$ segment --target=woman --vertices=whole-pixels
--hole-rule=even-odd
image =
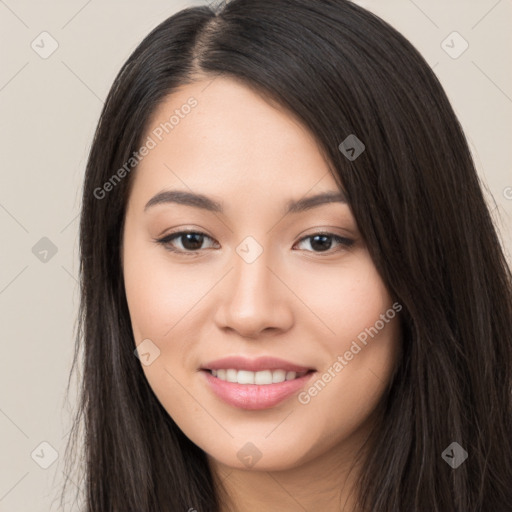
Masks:
[[[217,13],[205,7],[183,10],[154,29],[128,59],[115,80],[98,124],[86,171],[80,233],[82,303],[74,367],[81,353],[84,359],[82,397],[68,451],[76,447],[79,426],[85,426],[85,502],[87,511],[404,511],[503,511],[512,509],[512,295],[511,274],[490,217],[463,131],[434,73],[406,39],[376,16],[345,0],[234,0]]]

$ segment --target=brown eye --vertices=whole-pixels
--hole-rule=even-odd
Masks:
[[[209,236],[204,233],[192,231],[184,231],[168,235],[156,241],[172,252],[190,253],[197,252],[202,249],[203,242],[207,239],[212,240]],[[175,240],[179,241],[178,247],[176,248]]]
[[[336,251],[330,251],[331,247],[333,246],[333,242],[340,244],[343,248],[347,248],[353,245],[354,241],[350,239],[338,236],[332,233],[317,233],[303,238],[299,243],[310,240],[309,244],[312,249],[313,250],[309,252],[338,252]]]
[[[162,245],[168,250],[173,252],[192,255],[199,252],[204,249],[203,244],[206,240],[214,240],[204,233],[195,231],[184,231],[170,234],[155,241]],[[309,252],[324,253],[333,253],[353,245],[354,241],[331,233],[316,233],[300,239],[299,244],[309,240],[310,249],[305,249]],[[340,248],[331,250],[337,243]]]

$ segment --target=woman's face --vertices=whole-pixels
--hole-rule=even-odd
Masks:
[[[374,267],[350,209],[342,196],[329,201],[308,200],[320,194],[339,194],[339,190],[312,136],[290,114],[267,103],[252,90],[229,78],[219,78],[183,87],[160,105],[143,140],[148,150],[141,150],[127,209],[122,248],[124,278],[135,343],[139,345],[142,368],[157,398],[184,433],[218,463],[235,468],[277,470],[295,467],[325,454],[355,449],[354,439],[368,428],[374,409],[389,383],[397,355],[399,334],[398,311]],[[340,133],[340,142],[349,134]]]

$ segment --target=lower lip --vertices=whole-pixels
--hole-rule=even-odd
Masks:
[[[216,378],[208,370],[203,370],[208,383],[215,395],[230,405],[239,408],[249,410],[260,410],[270,408],[280,403],[296,393],[305,386],[315,372],[311,372],[301,377],[292,380],[279,383],[263,385],[233,383]]]

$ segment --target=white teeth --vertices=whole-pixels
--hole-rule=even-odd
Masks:
[[[255,373],[254,382],[256,384],[262,385],[265,384],[271,384],[272,382],[272,373],[269,369],[264,371],[259,371]]]
[[[237,382],[240,384],[254,384],[255,380],[255,373],[250,371],[240,370],[237,374]]]
[[[217,370],[211,370],[211,374],[221,380],[227,381],[232,383],[266,385],[274,383],[279,383],[290,380],[293,380],[306,374],[308,372],[302,372],[298,373],[293,371],[286,371],[281,369],[273,370],[266,370],[254,372],[245,370],[227,369],[219,369]]]
[[[272,383],[277,383],[284,382],[286,378],[286,371],[284,370],[274,370],[272,373]]]
[[[230,369],[226,370],[226,380],[229,382],[236,383],[237,381],[237,371],[233,369]]]

